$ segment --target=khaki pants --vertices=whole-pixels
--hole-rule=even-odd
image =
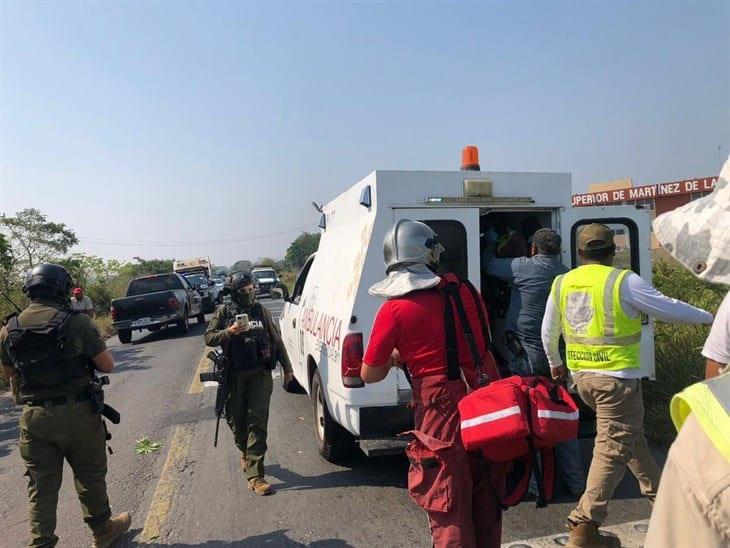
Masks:
[[[586,489],[577,506],[568,518],[572,523],[592,522],[600,525],[607,517],[607,506],[624,475],[627,466],[638,480],[642,494],[651,500],[655,499],[659,483],[660,471],[649,450],[643,431],[644,407],[640,379],[621,379],[594,373],[582,373],[576,376],[576,385],[579,395],[588,406],[595,410],[597,418],[597,431],[592,462],[588,473]]]
[[[92,530],[98,529],[111,515],[105,481],[107,466],[105,432],[101,416],[93,411],[89,401],[47,407],[25,406],[20,421],[20,437],[19,450],[27,468],[31,534],[30,547],[49,547],[57,545],[58,538],[55,534],[58,493],[61,485],[64,459],[68,461],[73,471],[75,487],[81,504],[83,519]]]

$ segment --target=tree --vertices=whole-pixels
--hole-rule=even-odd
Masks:
[[[230,268],[229,272],[235,272],[241,270],[245,270],[247,271],[251,269],[253,265],[251,261],[247,260],[238,260]]]
[[[298,269],[302,267],[309,256],[317,250],[320,239],[320,234],[313,234],[304,232],[292,242],[287,250],[285,257],[285,261],[294,269]]]
[[[11,247],[8,241],[3,234],[0,233],[0,275],[4,275],[9,272],[13,262],[13,256]]]
[[[78,240],[74,232],[67,228],[65,224],[48,221],[46,216],[37,209],[31,208],[18,212],[14,217],[0,216],[0,227],[3,231],[12,251],[12,266],[18,271],[28,270],[40,263],[54,259],[66,253],[72,246],[77,244]]]
[[[276,260],[270,257],[261,257],[257,260],[256,265],[260,266],[273,267],[277,264]]]

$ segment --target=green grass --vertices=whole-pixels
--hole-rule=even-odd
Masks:
[[[669,403],[673,395],[690,385],[704,379],[705,358],[700,353],[709,332],[709,326],[668,324],[657,321],[655,325],[656,381],[645,381],[643,386],[646,408],[645,425],[646,435],[652,442],[664,445],[670,444],[677,435],[669,415]],[[667,296],[679,299],[714,313],[716,312],[727,291],[724,287],[710,285],[699,280],[688,271],[672,261],[655,260],[653,270],[655,287]]]

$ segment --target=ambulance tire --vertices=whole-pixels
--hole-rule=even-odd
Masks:
[[[311,392],[313,401],[315,439],[319,453],[328,461],[334,463],[341,462],[351,456],[356,448],[356,440],[354,436],[333,420],[329,412],[322,388],[322,382],[318,371],[315,371],[313,379]]]

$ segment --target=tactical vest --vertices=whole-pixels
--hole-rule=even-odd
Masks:
[[[726,373],[717,377],[692,385],[673,397],[670,406],[670,414],[678,432],[691,412],[694,414],[705,433],[720,453],[730,462],[730,373]]]
[[[21,381],[20,388],[21,392],[59,387],[70,381],[89,377],[89,370],[82,356],[73,356],[66,348],[67,341],[66,330],[68,320],[73,316],[74,312],[67,310],[59,310],[51,320],[40,326],[28,327],[21,327],[17,316],[13,316],[9,319],[6,327],[8,336],[7,341],[9,355],[14,367],[18,370]]]
[[[620,302],[620,284],[629,271],[598,264],[582,266],[556,278],[552,288],[554,300],[560,310],[563,336],[566,343],[566,362],[570,371],[591,370],[616,371],[640,368],[641,317],[631,318],[623,311]]]
[[[230,339],[228,350],[233,369],[241,370],[258,368],[262,366],[272,368],[275,361],[272,357],[272,352],[270,338],[264,319],[261,303],[255,303],[247,312],[249,316],[250,330]],[[232,325],[235,321],[236,310],[234,306],[229,306],[227,312],[227,326]]]

